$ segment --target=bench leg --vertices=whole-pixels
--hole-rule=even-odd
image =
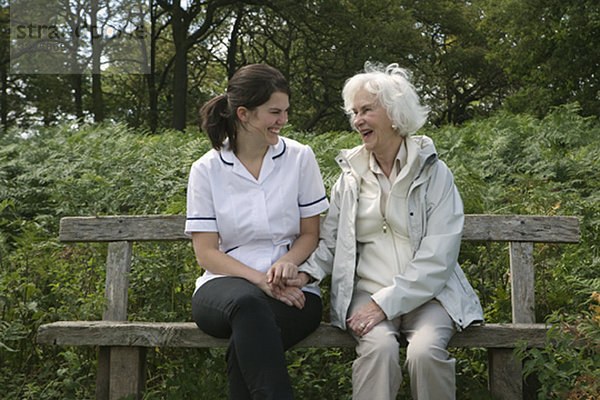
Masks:
[[[110,364],[110,347],[101,346],[98,351],[96,385],[95,400],[109,400]]]
[[[490,394],[495,398],[502,400],[506,400],[523,399],[523,384],[522,367],[521,363],[514,355],[512,349],[488,349],[489,383]]]
[[[112,347],[110,354],[110,400],[117,400],[132,394],[136,395],[135,399],[141,399],[145,387],[146,367],[145,369],[146,357],[146,349],[142,347]]]
[[[100,347],[98,362],[98,369],[96,383],[96,400],[117,400],[134,394],[136,399],[141,399],[145,388],[146,372],[146,348],[142,347]]]

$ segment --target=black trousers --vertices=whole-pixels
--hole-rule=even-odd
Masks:
[[[294,399],[287,370],[284,352],[307,336],[318,327],[321,319],[322,305],[320,297],[314,294],[305,292],[306,300],[303,310],[288,306],[281,302],[268,296],[256,286],[243,278],[233,277],[220,277],[207,282],[196,291],[192,303],[192,315],[198,327],[208,334],[220,338],[230,338],[227,354],[227,366],[229,389],[229,399],[234,400],[256,399],[281,400]]]

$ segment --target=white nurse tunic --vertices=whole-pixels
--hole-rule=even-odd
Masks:
[[[269,147],[264,159],[258,180],[250,174],[227,145],[220,151],[210,150],[192,165],[188,183],[185,233],[189,235],[193,232],[219,232],[219,249],[250,267],[266,273],[272,264],[288,251],[300,232],[300,219],[317,215],[327,210],[329,205],[318,165],[312,149],[291,139],[281,137],[277,144]],[[196,289],[211,279],[221,276],[207,271],[196,280]]]

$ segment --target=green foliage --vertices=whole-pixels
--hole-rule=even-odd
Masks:
[[[570,311],[577,312],[596,285],[581,293],[573,290],[578,281],[584,288],[598,271],[598,241],[600,237],[597,214],[600,209],[600,195],[596,189],[600,183],[600,177],[597,173],[600,167],[600,126],[596,120],[582,118],[577,114],[578,108],[571,104],[556,109],[542,120],[526,115],[514,115],[502,112],[491,118],[469,123],[459,129],[448,127],[433,130],[429,133],[435,140],[441,158],[446,161],[455,174],[455,180],[464,200],[466,213],[565,215],[576,215],[581,219],[582,245],[537,245],[534,254],[536,277],[537,309],[539,321],[553,311],[565,307]],[[502,244],[485,245],[466,243],[461,252],[461,261],[482,298],[488,319],[501,322],[510,320],[510,296],[508,282],[508,257]],[[487,282],[502,282],[491,293]]]
[[[350,400],[352,396],[351,375],[351,366],[355,355],[353,350],[347,349],[334,349],[306,349],[289,352],[288,357],[288,364],[295,395],[299,399]]]
[[[540,382],[540,388],[538,394],[539,399],[563,398],[568,399],[595,399],[600,390],[600,336],[600,293],[594,292],[590,297],[596,302],[589,305],[589,309],[577,315],[571,315],[555,313],[547,320],[554,325],[548,333],[546,347],[542,349],[526,349],[524,346],[518,350],[519,359],[524,359],[524,371],[525,375],[535,374]]]
[[[495,0],[482,2],[486,17],[482,19],[480,27],[492,49],[485,55],[491,62],[501,67],[506,77],[507,87],[505,106],[512,111],[533,113],[539,116],[545,115],[555,106],[570,102],[577,102],[581,104],[583,115],[599,116],[600,110],[598,91],[599,77],[597,73],[600,44],[600,18],[600,7],[597,1],[583,0],[566,0],[556,1],[534,0]]]
[[[286,131],[284,134],[300,142],[310,145],[314,152],[319,165],[327,193],[329,194],[332,187],[339,175],[339,168],[335,158],[341,149],[346,148],[352,148],[362,143],[359,135],[354,132],[335,131],[329,132],[314,136],[309,134],[290,131]]]
[[[131,130],[120,124],[79,127],[62,125],[30,133],[25,137],[14,131],[0,139],[0,394],[19,399],[78,399],[94,397],[96,348],[39,346],[34,342],[38,325],[55,320],[100,319],[104,303],[103,283],[106,245],[64,244],[57,242],[59,218],[67,215],[184,213],[187,178],[190,164],[210,148],[208,139],[192,129],[185,132],[166,131],[156,135]],[[597,217],[600,206],[600,159],[600,125],[597,120],[580,118],[577,106],[563,106],[541,119],[503,112],[459,127],[430,128],[423,132],[433,137],[441,157],[452,169],[468,213],[579,215],[583,241],[577,245],[540,245],[535,248],[536,306],[539,322],[551,315],[570,315],[584,322],[592,291],[600,291],[600,223]],[[198,269],[189,243],[135,243],[131,276],[129,314],[132,320],[178,321],[190,320],[190,299]],[[220,399],[226,391],[224,350],[175,349],[159,348],[148,351],[148,383],[145,399]],[[288,355],[290,373],[298,399],[351,399],[351,364],[355,353],[350,349],[308,349],[291,351]],[[488,322],[505,322],[511,319],[508,257],[505,244],[464,243],[460,262],[480,296]],[[539,377],[549,397],[552,391],[572,392],[576,381],[591,386],[597,364],[590,349],[580,352],[566,344],[522,355],[528,359],[527,371]],[[287,127],[284,134],[310,145],[317,156],[328,192],[340,172],[334,158],[341,148],[350,148],[362,142],[356,133],[332,131],[316,136]],[[457,360],[458,399],[487,399],[485,350],[451,349]],[[584,323],[576,336],[597,344],[598,326]],[[399,399],[410,398],[406,377]],[[324,318],[328,318],[326,300]],[[328,286],[323,289],[327,300]]]

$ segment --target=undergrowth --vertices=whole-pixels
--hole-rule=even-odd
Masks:
[[[196,131],[177,132],[167,131],[154,135],[118,124],[75,127],[67,125],[41,129],[34,135],[24,139],[16,130],[0,137],[0,394],[9,399],[85,399],[94,397],[96,348],[54,347],[36,345],[34,336],[40,324],[59,320],[102,318],[106,245],[58,243],[58,223],[62,216],[128,214],[184,214],[188,167],[211,147],[207,137]],[[458,127],[431,128],[423,132],[434,139],[441,159],[451,167],[464,201],[466,213],[573,215],[580,217],[582,240],[578,245],[537,245],[535,251],[537,320],[555,323],[547,349],[518,351],[525,360],[525,372],[539,380],[539,398],[583,399],[598,390],[598,307],[590,295],[600,291],[599,232],[600,190],[600,122],[580,117],[575,105],[558,108],[543,119],[502,113]],[[156,321],[189,321],[194,278],[199,274],[189,243],[167,244],[135,243],[131,277],[129,319]],[[224,399],[226,391],[225,364],[223,350],[161,349],[149,349],[146,399]],[[289,369],[297,399],[351,399],[351,365],[355,355],[352,349],[305,349],[288,353]],[[464,243],[459,260],[482,301],[486,319],[491,322],[510,322],[509,262],[504,244]],[[330,132],[317,136],[288,129],[283,134],[310,145],[316,154],[328,192],[340,172],[334,160],[339,150],[360,144],[359,135],[349,132]],[[457,360],[458,399],[487,399],[487,356],[484,349],[451,349]],[[398,399],[410,399],[407,376]],[[326,285],[324,319],[328,319],[328,289]],[[586,344],[582,347],[572,346],[573,342]]]

